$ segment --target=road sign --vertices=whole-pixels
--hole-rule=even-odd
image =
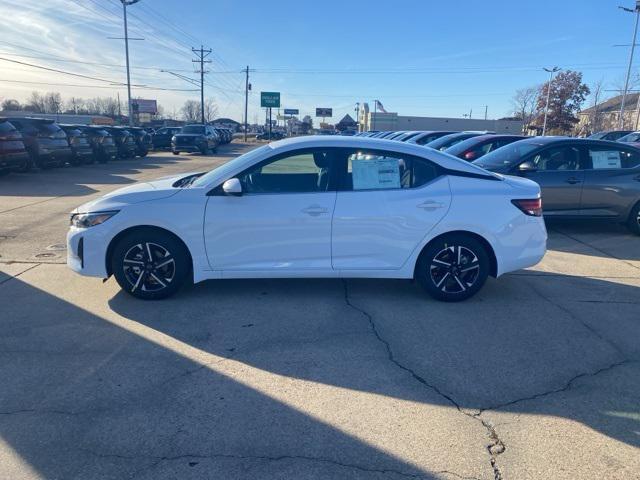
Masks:
[[[332,108],[316,108],[316,117],[324,117],[322,118],[328,117],[332,117]]]
[[[299,109],[284,109],[284,114],[287,115],[299,115]]]
[[[261,92],[261,107],[274,108],[280,108],[280,92]]]
[[[136,108],[138,113],[144,113],[157,114],[157,101],[149,99],[132,99],[132,106],[135,112]]]

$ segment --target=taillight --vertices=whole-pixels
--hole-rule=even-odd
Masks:
[[[542,216],[542,201],[540,197],[535,199],[515,199],[510,201],[518,208],[526,215],[538,217]]]

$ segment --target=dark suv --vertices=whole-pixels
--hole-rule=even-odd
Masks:
[[[101,126],[91,126],[81,125],[76,127],[81,130],[87,137],[92,149],[94,159],[101,163],[104,163],[117,157],[118,151],[114,137]]]
[[[40,168],[48,168],[54,166],[63,166],[72,154],[67,139],[66,133],[52,120],[24,117],[12,117],[8,119],[12,125],[22,133],[23,140],[30,157],[30,166],[36,166]]]
[[[155,131],[152,137],[153,149],[165,149],[171,148],[171,140],[173,136],[180,132],[181,127],[164,127]]]
[[[24,145],[21,134],[9,121],[4,118],[0,118],[0,175],[13,171],[26,171],[30,166],[29,156]]]
[[[89,164],[94,162],[93,150],[88,137],[77,125],[60,125],[60,128],[65,131],[72,154],[69,160],[72,165]]]
[[[199,152],[205,155],[211,151],[215,152],[220,142],[220,138],[213,127],[206,125],[188,125],[182,128],[180,132],[173,137],[172,142],[172,151],[175,156],[182,152]]]
[[[131,133],[127,129],[120,127],[106,126],[108,127],[103,127],[114,139],[117,149],[117,157],[123,159],[130,159],[135,157],[137,148],[135,139]]]
[[[128,130],[133,136],[135,141],[136,147],[135,154],[140,157],[145,157],[153,147],[152,139],[152,135],[142,128],[138,127],[129,127]]]

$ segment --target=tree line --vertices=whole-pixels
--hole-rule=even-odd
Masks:
[[[25,111],[34,113],[55,114],[101,115],[115,119],[127,113],[127,101],[121,102],[118,98],[107,97],[82,98],[73,96],[66,99],[58,92],[47,92],[43,94],[35,91],[23,102],[9,98],[3,100],[0,104],[0,111]],[[201,116],[200,101],[187,100],[179,110],[174,110],[172,114],[167,114],[162,106],[158,104],[158,113],[155,118],[162,119],[179,119],[192,123],[200,122]],[[204,103],[205,121],[209,122],[218,116],[218,108],[213,98],[206,98]]]

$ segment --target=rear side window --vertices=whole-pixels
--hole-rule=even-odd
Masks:
[[[16,130],[14,126],[11,123],[7,122],[0,122],[0,134],[5,134]]]
[[[580,167],[580,152],[578,148],[573,146],[559,146],[546,149],[534,156],[532,160],[537,169],[541,171],[578,170]]]
[[[617,169],[634,168],[640,165],[640,152],[604,147],[588,147],[588,158],[589,164],[587,167],[595,170],[602,169]]]
[[[415,188],[425,185],[439,176],[439,170],[436,165],[424,159],[392,152],[362,150],[347,152],[346,164],[347,170],[343,182],[342,189],[349,191],[381,190]]]

